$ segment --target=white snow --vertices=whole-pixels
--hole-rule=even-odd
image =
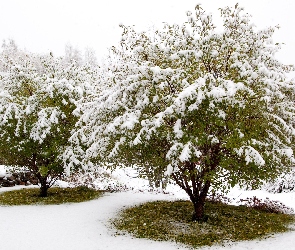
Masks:
[[[2,166],[0,164],[0,177],[4,177],[6,174],[6,169]]]
[[[120,211],[126,207],[148,201],[155,200],[162,200],[182,198],[184,194],[178,191],[175,195],[153,194],[146,192],[134,193],[136,192],[120,192],[118,193],[107,193],[102,197],[92,201],[75,204],[52,205],[42,206],[0,206],[0,214],[1,218],[0,229],[0,240],[1,249],[11,249],[38,250],[41,248],[44,250],[59,249],[66,250],[100,250],[111,249],[126,250],[139,249],[143,250],[158,249],[164,250],[183,249],[187,249],[185,246],[171,242],[159,242],[143,239],[136,239],[129,235],[116,235],[115,229],[111,227],[110,220],[116,217]],[[200,249],[205,250],[234,249],[236,250],[253,249],[266,249],[270,250],[285,249],[294,249],[295,239],[295,232],[289,232],[287,233],[274,235],[267,239],[232,243],[222,246],[205,247]],[[295,193],[271,194],[261,191],[242,191],[234,188],[228,197],[240,199],[255,195],[262,198],[266,196],[283,201],[288,205],[295,208]],[[1,188],[0,192],[4,191],[16,188]]]
[[[69,250],[102,250],[111,249],[126,250],[139,249],[143,250],[154,249],[179,249],[177,245],[173,243],[163,242],[158,242],[142,239],[135,239],[129,236],[117,236],[114,229],[112,229],[109,220],[115,217],[119,211],[126,206],[150,200],[167,199],[168,197],[164,195],[143,193],[107,193],[103,197],[93,201],[75,204],[54,205],[46,206],[28,206],[0,207],[1,220],[0,227],[0,240],[1,249],[48,250],[56,249]]]
[[[187,195],[180,189],[173,185],[168,186],[167,191],[168,194],[158,193],[151,193],[147,191],[148,187],[142,179],[137,178],[137,173],[129,167],[124,170],[117,170],[113,177],[119,181],[128,183],[135,191],[112,193],[105,193],[103,197],[87,202],[72,204],[53,205],[9,206],[0,206],[0,249],[8,249],[15,250],[19,249],[30,250],[37,250],[41,249],[46,250],[58,249],[65,250],[103,250],[108,249],[127,250],[143,250],[158,249],[165,250],[188,249],[183,245],[170,242],[158,242],[145,239],[137,239],[128,234],[124,235],[117,235],[116,231],[111,224],[111,219],[115,218],[119,214],[121,210],[127,207],[148,201],[159,200],[164,200],[187,199]],[[240,250],[251,249],[255,250],[262,249],[274,250],[281,249],[294,249],[295,241],[295,231],[286,233],[273,235],[269,238],[260,240],[238,242],[201,248],[201,250],[219,250],[229,249]],[[262,199],[269,198],[272,200],[277,200],[294,209],[295,209],[295,192],[275,194],[259,190],[249,191],[245,191],[238,188],[234,188],[226,195],[232,200],[232,204],[236,204],[241,199],[255,196]],[[0,192],[24,188],[23,186],[16,186],[11,188],[0,188]],[[6,171],[4,167],[0,165],[0,174],[5,175]],[[57,184],[66,187],[67,183],[61,181]]]

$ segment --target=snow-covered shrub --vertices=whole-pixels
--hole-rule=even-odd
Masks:
[[[140,177],[136,169],[131,167],[127,167],[121,166],[111,170],[109,167],[101,167],[96,166],[95,168],[85,170],[81,170],[66,177],[64,179],[71,186],[87,186],[99,190],[105,190],[113,192],[116,191],[126,191],[131,190],[140,192],[151,191],[148,180]],[[156,191],[153,188],[152,191]]]
[[[273,213],[284,213],[289,214],[294,213],[294,210],[293,209],[288,207],[282,203],[278,201],[273,201],[268,198],[267,198],[264,200],[260,199],[255,196],[251,198],[241,199],[239,203],[242,205],[253,208],[257,210]]]
[[[279,176],[279,177],[272,181],[268,182],[267,183],[263,185],[263,189],[267,190],[269,192],[275,193],[290,192],[294,192],[295,190],[295,171],[293,168],[292,170]]]
[[[116,178],[115,179],[112,175],[111,171],[106,169],[102,167],[97,167],[93,170],[82,170],[72,174],[69,176],[64,178],[64,180],[68,182],[70,186],[85,186],[99,190],[116,191],[123,191],[128,190],[126,183],[122,182],[120,179]]]
[[[210,193],[207,197],[207,200],[213,203],[220,203],[229,204],[231,203],[231,199],[219,193],[213,192],[214,193]]]

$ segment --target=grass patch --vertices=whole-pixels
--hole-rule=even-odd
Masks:
[[[155,240],[174,241],[186,244],[193,247],[197,247],[230,241],[249,240],[269,235],[269,234],[288,231],[288,225],[294,221],[294,216],[285,214],[281,214],[269,213],[244,206],[234,206],[221,203],[206,202],[205,212],[209,217],[206,223],[191,222],[193,207],[192,203],[188,201],[176,201],[172,202],[164,201],[158,201],[156,202],[151,202],[127,209],[122,212],[119,218],[115,219],[113,223],[118,230],[130,233],[135,236],[141,238],[147,238]]]
[[[48,197],[39,197],[40,191],[38,188],[26,189],[17,190],[0,193],[0,205],[32,205],[37,204],[46,205],[78,202],[82,202],[94,199],[100,197],[103,193],[103,192],[92,189],[86,187],[64,188],[53,187],[48,190]]]

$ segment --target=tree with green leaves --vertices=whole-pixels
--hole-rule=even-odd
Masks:
[[[80,67],[75,64],[65,65],[62,58],[55,58],[50,55],[46,56],[36,55],[19,51],[12,55],[7,53],[5,50],[0,56],[0,66],[1,70],[0,77],[0,156],[2,163],[11,166],[18,168],[24,168],[30,171],[38,178],[40,186],[40,196],[44,197],[47,196],[47,191],[54,183],[59,178],[65,173],[65,161],[63,157],[64,150],[69,143],[68,141],[71,135],[73,129],[78,119],[78,114],[72,113],[76,108],[76,102],[88,94],[92,92],[91,82],[95,74],[89,67]]]
[[[81,128],[73,135],[72,140],[77,142],[75,161],[87,164],[89,160],[101,162],[113,162],[138,165],[148,170],[151,174],[160,173],[167,175],[187,193],[194,206],[193,220],[202,221],[204,217],[204,204],[209,191],[224,190],[235,185],[256,188],[264,181],[272,179],[294,164],[293,145],[295,132],[294,127],[295,108],[294,103],[295,86],[293,82],[287,80],[286,73],[292,71],[293,67],[281,63],[274,57],[281,45],[273,43],[272,38],[275,28],[270,27],[263,30],[257,30],[250,20],[250,16],[237,5],[233,8],[227,7],[220,10],[223,21],[223,31],[217,30],[212,20],[212,16],[204,11],[201,6],[197,5],[194,13],[187,12],[188,21],[180,25],[165,24],[162,30],[137,32],[133,28],[122,25],[123,31],[120,45],[112,48],[111,62],[109,68],[112,73],[105,79],[107,88],[81,103],[78,108],[83,114],[79,122]]]

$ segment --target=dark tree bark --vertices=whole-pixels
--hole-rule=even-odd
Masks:
[[[191,200],[194,206],[194,213],[192,219],[193,221],[204,222],[207,220],[207,216],[205,215],[204,210],[206,199],[207,196],[209,191],[210,183],[208,180],[203,187],[201,189],[199,196],[195,196],[194,199],[195,200]]]
[[[63,172],[63,168],[59,169],[57,173],[56,173],[51,169],[48,170],[50,171],[46,171],[46,174],[40,172],[41,170],[37,163],[37,154],[33,154],[29,161],[29,168],[30,170],[35,176],[37,178],[40,185],[40,192],[39,196],[42,197],[47,197],[48,195],[48,190],[54,183],[57,179],[57,178],[61,176]],[[39,160],[39,165],[45,166],[48,167],[48,166],[54,159],[46,159],[40,162]]]
[[[40,193],[40,197],[47,197],[48,195],[48,189],[49,189],[45,181],[45,184],[42,184],[41,182]]]
[[[172,177],[177,184],[189,195],[190,199],[193,204],[194,208],[194,212],[192,218],[193,221],[203,222],[208,219],[204,212],[204,208],[209,189],[211,185],[210,174],[215,172],[219,164],[219,145],[214,145],[216,146],[206,148],[203,155],[208,157],[202,162],[197,163],[193,162],[184,162],[184,164],[178,167],[178,171],[172,174]]]
[[[38,196],[43,197],[47,197],[48,195],[48,190],[50,187],[50,186],[47,181],[48,176],[43,176],[39,173],[37,173],[36,176],[38,178],[40,185],[40,195]]]
[[[30,169],[31,171],[35,176],[38,180],[40,184],[40,197],[47,197],[48,195],[48,190],[50,187],[50,186],[47,181],[49,175],[42,176],[42,175],[40,172],[39,168],[36,163],[37,161],[37,154],[33,154],[32,157],[29,162],[30,162]]]
[[[209,190],[211,184],[210,181],[206,181],[204,184],[203,181],[199,179],[197,174],[193,173],[196,172],[195,167],[196,163],[186,163],[186,168],[180,169],[183,170],[172,174],[173,179],[174,179],[179,186],[188,194],[190,199],[193,204],[194,208],[194,212],[192,218],[193,221],[197,221],[201,222],[206,221],[206,217],[204,213],[204,209],[206,198],[208,194]],[[190,171],[190,173],[184,170],[190,167],[190,169],[194,168],[194,171]]]

